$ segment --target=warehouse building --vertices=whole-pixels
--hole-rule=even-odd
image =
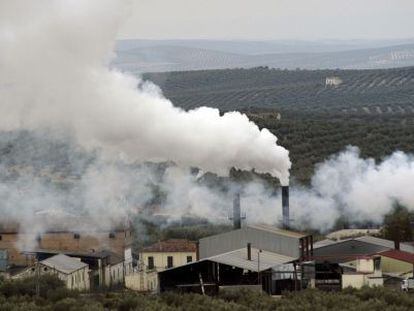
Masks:
[[[224,233],[200,239],[199,244],[199,255],[200,259],[207,258],[220,254],[243,248],[249,243],[255,248],[271,252],[301,260],[311,257],[313,252],[313,242],[312,235],[309,235],[288,230],[280,229],[266,225],[248,225],[239,229]]]
[[[275,294],[285,290],[299,290],[301,286],[301,276],[299,268],[300,263],[312,257],[313,251],[313,236],[265,225],[246,225],[236,230],[200,239],[197,252],[199,260],[179,267],[165,270],[159,274],[160,292],[171,290],[217,293],[221,288],[228,287],[251,286],[260,288],[270,294]]]
[[[277,269],[280,267],[294,262],[295,258],[255,248],[249,244],[242,248],[198,260],[200,261],[189,263],[179,267],[168,269],[159,273],[160,291],[196,292],[206,294],[216,294],[220,289],[229,288],[238,288],[243,287],[263,290],[270,294],[276,293],[286,289],[290,290],[294,290],[296,285],[299,290],[299,281],[295,274],[294,265],[291,265],[292,269]]]

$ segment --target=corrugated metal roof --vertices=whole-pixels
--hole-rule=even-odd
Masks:
[[[246,226],[248,227],[260,230],[266,231],[277,234],[281,235],[296,238],[300,238],[305,237],[308,235],[306,234],[294,231],[286,230],[267,225],[263,224],[256,224],[254,225],[250,225]]]
[[[314,243],[313,246],[314,249],[337,243],[336,241],[328,239],[325,239]]]
[[[69,274],[73,272],[88,266],[87,264],[82,262],[78,259],[73,258],[65,255],[63,254],[59,254],[44,260],[40,262],[40,264],[44,265],[66,274]]]
[[[354,239],[357,240],[362,241],[364,242],[382,246],[392,249],[394,249],[395,246],[393,241],[379,238],[371,236],[362,236]],[[400,250],[411,253],[414,253],[414,246],[408,245],[410,244],[400,243]]]
[[[258,259],[259,255],[259,249],[255,248],[251,248],[251,260],[247,260],[247,247],[233,251],[210,257],[204,260],[208,260],[248,270],[257,272],[258,271],[263,271],[275,266],[293,261],[295,258],[278,254],[276,253],[265,251],[260,252],[260,264]]]

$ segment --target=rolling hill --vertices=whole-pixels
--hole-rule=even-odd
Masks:
[[[112,61],[112,66],[133,73],[194,70],[235,68],[251,68],[261,66],[267,66],[272,68],[293,69],[299,68],[304,69],[372,69],[410,66],[414,65],[414,43],[410,42],[402,44],[393,41],[394,45],[383,46],[379,43],[366,44],[338,43],[325,44],[307,43],[294,44],[287,42],[252,42],[226,41],[222,42],[212,41],[179,41],[170,40],[166,41],[128,41],[119,43],[116,52],[116,58]]]

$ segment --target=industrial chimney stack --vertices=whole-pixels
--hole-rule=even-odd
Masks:
[[[240,197],[240,192],[237,191],[234,196],[233,203],[233,218],[232,216],[233,222],[233,226],[235,230],[241,228],[241,216]]]
[[[289,186],[282,186],[282,211],[283,223],[283,227],[284,229],[288,229],[290,225],[289,222],[290,222],[289,207]]]

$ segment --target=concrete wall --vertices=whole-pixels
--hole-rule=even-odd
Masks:
[[[158,273],[155,271],[151,272],[143,271],[137,271],[125,277],[125,287],[132,290],[147,292],[152,291],[154,292],[158,290]]]
[[[284,255],[296,258],[300,257],[300,245],[299,238],[281,235],[273,232],[258,229],[250,227],[242,227],[244,228],[213,236],[204,238],[199,240],[200,259],[205,258],[245,247],[250,242],[252,247],[273,252]]]
[[[383,286],[384,282],[383,278],[381,277],[376,277],[372,275],[360,273],[361,274],[343,274],[342,277],[342,288],[352,287],[358,289],[364,286],[371,286],[369,287],[378,286]]]
[[[125,263],[121,262],[120,263],[113,265],[109,265],[105,267],[105,286],[108,287],[118,286],[123,284],[124,282],[124,264]]]

